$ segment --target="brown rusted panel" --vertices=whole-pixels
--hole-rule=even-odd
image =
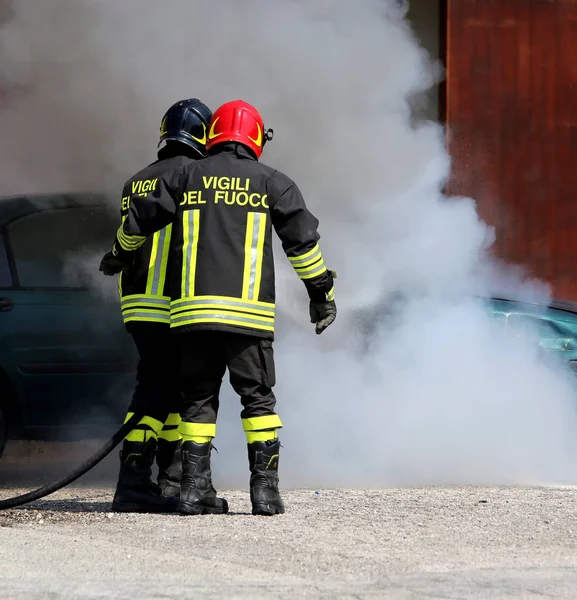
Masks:
[[[497,239],[494,250],[499,257],[529,266],[533,274],[550,282],[558,299],[577,300],[577,0],[447,0],[447,76],[446,109],[448,147],[453,158],[453,172],[446,191],[452,194],[463,194],[477,199],[480,216],[496,227]]]

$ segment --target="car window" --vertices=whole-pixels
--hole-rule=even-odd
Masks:
[[[0,236],[0,287],[11,287],[12,283],[10,269],[5,246],[4,241]]]
[[[103,208],[93,208],[84,207],[42,211],[17,220],[8,226],[7,231],[14,258],[19,285],[23,287],[85,287],[88,283],[85,278],[91,278],[93,267],[98,273],[98,262],[104,252],[110,248],[118,222],[111,213]]]

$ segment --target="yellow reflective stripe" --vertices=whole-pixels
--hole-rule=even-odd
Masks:
[[[172,225],[168,225],[167,227],[155,233],[153,237],[152,249],[150,254],[146,290],[146,294],[151,295],[158,295],[163,292],[166,275],[166,269],[168,261],[168,254],[170,242]]]
[[[158,283],[157,293],[162,293],[164,290],[166,278],[170,247],[172,232],[172,224],[170,224],[165,228],[166,234],[164,237],[163,243],[161,251],[161,257],[160,272],[159,276]]]
[[[265,442],[277,438],[277,430],[271,430],[267,431],[246,431],[246,439],[249,444],[256,442]]]
[[[199,316],[193,316],[177,321],[171,320],[170,326],[173,328],[200,323],[211,324],[218,324],[236,326],[240,327],[273,332],[274,330],[274,325],[266,325],[255,322],[251,322],[246,319],[240,320],[237,318],[231,318],[224,316],[205,317]]]
[[[314,271],[303,273],[297,272],[301,280],[314,278],[322,274],[328,270],[323,262],[320,266],[316,267]]]
[[[186,436],[205,436],[216,437],[216,423],[202,423],[190,422],[182,421],[179,425],[178,430],[181,435]]]
[[[317,242],[312,249],[304,254],[298,256],[292,257],[288,257],[290,262],[295,266],[304,266],[308,263],[316,261],[317,255],[320,255],[320,247]]]
[[[121,308],[126,310],[136,308],[162,312],[170,311],[170,298],[130,298],[124,297],[121,302]]]
[[[247,216],[247,221],[245,237],[244,260],[243,282],[242,295],[242,299],[249,299],[250,278],[252,254],[252,246],[254,226],[254,222],[255,212],[249,212]]]
[[[147,426],[149,427],[157,433],[160,432],[163,426],[163,422],[148,416],[144,416],[139,422],[138,425]]]
[[[181,422],[181,417],[179,413],[170,413],[164,423],[164,427],[171,426],[178,426]]]
[[[274,314],[267,310],[263,310],[259,308],[247,307],[216,303],[196,303],[182,304],[177,307],[173,307],[172,313],[175,317],[184,312],[196,312],[202,309],[209,310],[212,312],[221,312],[225,310],[227,315],[229,312],[244,313],[258,315],[269,318],[273,318]]]
[[[253,307],[260,307],[268,312],[274,312],[275,307],[274,303],[265,302],[247,299],[242,299],[234,297],[210,295],[202,295],[193,297],[183,298],[171,301],[171,307],[177,308],[182,304],[208,302],[218,304],[228,304],[233,305],[236,307],[244,306]]]
[[[198,209],[184,211],[183,216],[183,250],[182,278],[181,297],[189,297],[194,295],[199,231],[199,222],[200,210]]]
[[[151,417],[145,416],[139,421],[138,425],[145,425],[151,427],[154,431],[159,431],[163,428],[163,423]],[[134,416],[134,412],[128,412],[123,423],[127,423],[132,416]]]
[[[117,281],[117,289],[119,297],[122,298],[122,272],[123,274],[122,270],[119,274]]]
[[[209,436],[191,436],[183,435],[182,438],[183,443],[187,441],[191,441],[197,444],[202,444],[211,442],[213,438]]]
[[[134,308],[122,308],[122,314],[124,317],[137,316],[150,316],[151,318],[166,319],[170,319],[170,312],[167,310],[147,308],[148,307],[138,307]]]
[[[255,279],[253,293],[249,298],[253,300],[258,300],[260,293],[260,289],[262,277],[262,269],[265,237],[266,233],[266,223],[267,217],[266,213],[259,213],[260,217],[258,224],[258,231],[256,247],[256,266]]]
[[[243,277],[242,299],[257,300],[259,296],[262,274],[262,267],[265,235],[266,229],[266,213],[261,213],[249,212],[247,216],[247,222],[245,240],[245,259]]]
[[[150,255],[148,271],[146,290],[146,294],[153,294],[152,287],[153,289],[155,267],[158,260],[158,247],[159,243],[160,231],[154,233],[153,238],[152,247]]]
[[[171,315],[170,322],[172,327],[181,326],[185,324],[202,323],[216,323],[238,325],[245,327],[252,327],[270,331],[274,330],[274,318],[270,318],[249,314],[230,311],[226,311],[221,312],[213,310],[197,310],[193,311],[184,311],[176,316]]]
[[[129,235],[124,232],[122,223],[117,232],[117,237],[121,247],[125,250],[129,251],[134,250],[143,245],[146,240],[146,236],[133,235]]]
[[[335,296],[335,292],[334,285],[327,294],[327,301],[334,301]]]
[[[302,274],[309,273],[318,269],[319,267],[324,266],[324,261],[321,255],[321,257],[317,259],[314,263],[304,267],[296,267],[295,265],[295,270],[299,275]]]
[[[311,250],[304,254],[297,257],[289,257],[290,262],[301,280],[310,279],[318,276],[327,271],[322,253],[318,244],[316,244]]]
[[[178,441],[182,439],[182,435],[178,432],[177,428],[172,430],[163,430],[158,434],[158,438],[170,442],[174,442]]]
[[[183,310],[177,315],[173,317],[174,321],[177,322],[181,316],[185,317],[189,315],[212,316],[220,316],[227,317],[232,316],[236,318],[254,320],[263,323],[274,323],[274,317],[270,316],[263,316],[255,314],[248,314],[237,311],[228,310],[224,311],[201,309],[193,309],[191,310]]]
[[[147,442],[151,439],[157,439],[157,435],[155,431],[148,429],[149,430],[135,429],[130,431],[124,439],[131,442]]]
[[[284,427],[279,417],[276,413],[271,415],[268,415],[256,417],[242,419],[243,427],[245,431],[261,431],[266,429],[279,428]]]
[[[135,427],[134,429],[129,432],[125,439],[128,441],[139,442],[145,442],[151,439],[156,439],[163,426],[163,422],[148,416],[144,416]],[[132,412],[128,412],[123,423],[125,423],[135,414]]]
[[[161,317],[159,316],[147,313],[137,313],[133,314],[123,314],[123,322],[126,323],[133,321],[140,322],[152,322],[164,324],[170,324],[170,317],[169,315]]]

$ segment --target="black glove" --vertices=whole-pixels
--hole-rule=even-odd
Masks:
[[[115,256],[112,251],[108,251],[103,257],[100,264],[99,270],[105,274],[103,275],[111,276],[115,275],[119,273],[125,268],[129,265],[126,259],[122,260],[119,256]]]
[[[317,335],[319,335],[335,321],[337,312],[335,301],[316,302],[311,299],[309,308],[310,314],[311,322],[316,324],[315,330]]]

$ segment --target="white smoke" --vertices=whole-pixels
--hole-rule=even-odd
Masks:
[[[119,190],[124,179],[154,159],[160,116],[173,101],[196,95],[212,107],[239,97],[256,105],[275,134],[262,159],[295,179],[320,222],[321,243],[328,265],[337,271],[338,320],[321,338],[314,335],[302,286],[277,251],[279,322],[276,347],[278,411],[284,422],[281,473],[283,485],[562,481],[576,479],[577,422],[575,416],[576,386],[562,369],[542,359],[535,338],[506,336],[474,297],[498,291],[522,298],[548,300],[548,287],[526,278],[521,270],[490,262],[487,252],[495,233],[479,219],[473,199],[443,197],[441,191],[451,169],[440,124],[413,120],[410,102],[436,84],[439,70],[415,38],[400,3],[392,0],[246,0],[196,1],[109,0],[15,0],[0,30],[0,74],[4,89],[0,119],[0,189],[5,193],[90,189]],[[231,393],[223,393],[214,473],[220,483],[245,482],[246,474],[238,401]],[[376,313],[398,305],[400,309],[385,320]]]

